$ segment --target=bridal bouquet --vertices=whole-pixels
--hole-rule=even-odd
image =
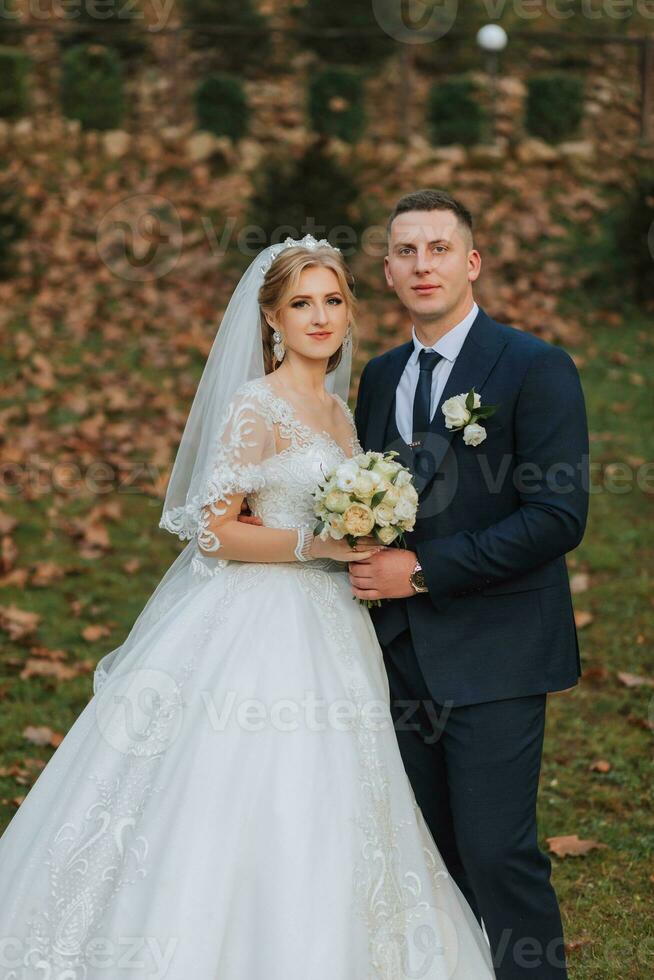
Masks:
[[[318,519],[313,533],[325,541],[329,537],[336,539],[345,538],[351,547],[359,537],[373,535],[382,545],[404,545],[404,531],[413,531],[418,503],[418,494],[412,482],[412,473],[394,458],[398,453],[393,450],[385,453],[370,451],[355,456],[326,473],[324,481],[313,492],[315,513]],[[368,605],[381,605],[381,600],[359,600]]]

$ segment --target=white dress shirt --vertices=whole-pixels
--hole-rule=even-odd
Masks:
[[[405,442],[410,443],[413,437],[413,403],[419,375],[419,356],[421,349],[433,350],[441,354],[442,358],[435,366],[432,372],[432,380],[430,410],[431,421],[450,373],[470,328],[478,313],[478,305],[474,302],[468,314],[445,334],[432,347],[425,347],[416,336],[415,326],[411,326],[414,348],[407,362],[396,391],[396,424],[399,432]]]

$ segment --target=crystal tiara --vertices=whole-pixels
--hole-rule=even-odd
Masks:
[[[338,247],[334,246],[326,239],[317,240],[311,234],[307,234],[302,239],[296,240],[291,237],[287,237],[284,242],[270,247],[270,251],[267,259],[260,266],[260,271],[265,274],[271,266],[276,257],[284,250],[291,247],[302,247],[311,250],[326,246],[340,252],[341,251]]]

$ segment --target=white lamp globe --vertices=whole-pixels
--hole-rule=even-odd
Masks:
[[[483,49],[490,52],[502,51],[506,47],[508,40],[507,32],[498,24],[488,24],[480,28],[476,36],[477,44]]]

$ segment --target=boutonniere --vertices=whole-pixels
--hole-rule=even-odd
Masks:
[[[482,407],[480,395],[476,393],[474,387],[467,393],[462,393],[446,400],[442,406],[446,427],[456,431],[463,430],[463,439],[466,445],[478,446],[488,435],[483,425],[478,424],[478,420],[490,417],[497,409],[499,405],[490,405]]]

